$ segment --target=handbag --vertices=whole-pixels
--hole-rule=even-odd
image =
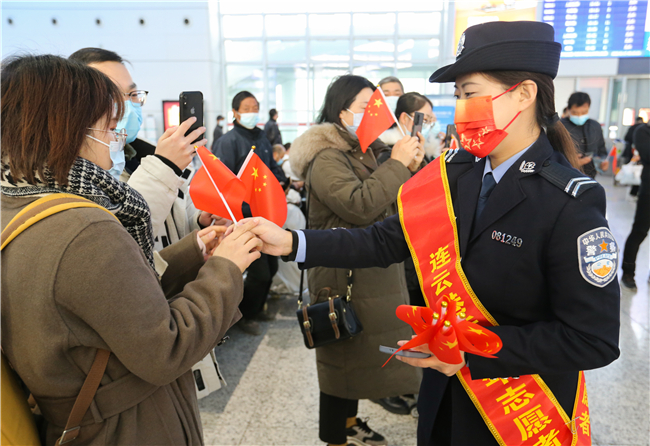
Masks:
[[[331,288],[327,287],[319,290],[316,298],[318,303],[303,305],[301,294],[298,300],[298,309],[296,313],[306,347],[311,349],[352,338],[362,332],[363,328],[351,304],[351,295],[353,274],[351,269],[347,275],[348,286],[346,296],[331,296]],[[328,301],[318,302],[324,291]]]
[[[643,165],[629,163],[622,166],[619,172],[616,174],[615,179],[620,185],[628,186],[641,185],[641,174],[643,169]]]
[[[352,306],[351,299],[353,284],[353,273],[351,269],[347,274],[347,290],[345,296],[331,295],[332,291],[330,287],[323,288],[317,292],[315,302],[303,306],[302,292],[304,283],[304,270],[302,270],[299,290],[298,307],[296,314],[306,347],[311,349],[346,340],[361,333],[363,328]],[[306,229],[309,229],[309,210],[311,187],[308,182],[308,191],[306,209],[307,218],[306,223]],[[324,292],[327,301],[319,302]],[[310,180],[313,161],[309,171],[308,179]]]
[[[201,399],[222,388],[222,383],[227,386],[227,384],[221,373],[214,350],[211,350],[209,354],[198,363],[191,368],[195,383],[195,389],[197,394],[197,398]]]

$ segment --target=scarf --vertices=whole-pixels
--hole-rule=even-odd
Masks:
[[[2,162],[0,177],[0,186],[2,194],[13,197],[23,197],[56,193],[68,193],[78,195],[94,202],[104,207],[114,214],[137,243],[143,251],[151,267],[155,270],[153,255],[153,236],[150,210],[144,198],[127,184],[116,180],[106,171],[95,164],[79,156],[75,161],[68,175],[68,185],[60,185],[46,166],[43,178],[39,177],[37,172],[35,176],[36,184],[30,184],[24,179],[18,179],[11,174],[8,163]]]

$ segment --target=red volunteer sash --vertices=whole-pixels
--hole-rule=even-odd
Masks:
[[[398,202],[401,225],[414,262],[422,292],[428,306],[445,295],[456,302],[457,312],[465,312],[468,320],[483,326],[498,326],[497,322],[483,306],[473,291],[461,267],[456,223],[447,176],[444,154],[402,186],[398,195]],[[469,369],[466,365],[456,375],[497,441],[502,446],[524,445],[529,446],[591,446],[588,402],[584,374],[580,371],[573,414],[570,419],[539,375],[528,375],[517,378],[472,380]]]

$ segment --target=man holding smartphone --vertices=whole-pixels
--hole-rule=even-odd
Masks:
[[[607,159],[608,154],[605,145],[602,129],[598,122],[589,118],[589,112],[591,101],[589,95],[583,92],[575,92],[569,97],[568,106],[569,117],[560,119],[578,145],[579,161],[585,174],[595,179],[597,172],[594,162],[594,158],[600,162],[600,169],[603,171],[609,167],[609,163]]]
[[[214,153],[233,173],[237,174],[252,149],[272,172],[284,189],[288,185],[288,181],[282,169],[273,158],[273,149],[264,131],[257,126],[259,119],[259,103],[253,94],[247,91],[241,91],[235,95],[232,101],[232,110],[234,117],[234,128],[226,133],[217,141]],[[245,332],[252,335],[261,335],[261,327],[256,320],[270,320],[274,318],[264,311],[266,301],[272,282],[273,277],[278,269],[278,257],[262,254],[261,258],[255,261],[249,266],[248,271],[244,284],[244,297],[239,307],[243,317],[237,325]],[[243,211],[250,216],[250,212],[245,204]]]
[[[125,116],[118,124],[118,128],[125,128],[128,136],[124,151],[117,154],[122,159],[113,159],[114,166],[110,173],[139,192],[150,207],[155,244],[155,250],[158,251],[179,240],[192,231],[211,224],[211,215],[195,209],[190,200],[188,186],[192,171],[189,167],[195,151],[194,145],[204,145],[208,141],[204,139],[191,144],[198,136],[205,132],[205,127],[199,128],[185,137],[185,133],[195,121],[184,121],[180,126],[169,128],[161,137],[155,146],[137,137],[142,121],[141,107],[145,103],[148,92],[138,89],[125,65],[123,59],[115,52],[98,48],[84,48],[73,53],[69,58],[95,68],[113,80],[125,97]],[[162,274],[164,266],[158,272]]]

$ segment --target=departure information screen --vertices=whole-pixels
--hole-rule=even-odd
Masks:
[[[542,21],[551,24],[555,30],[555,40],[563,44],[561,57],[566,58],[599,57],[650,57],[650,13],[647,0],[611,1],[562,1],[544,0],[542,6]]]

